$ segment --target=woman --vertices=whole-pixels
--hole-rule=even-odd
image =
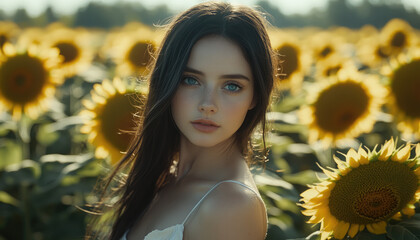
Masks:
[[[114,205],[115,215],[109,239],[243,239],[264,239],[267,231],[267,219],[266,210],[248,167],[251,150],[250,137],[257,125],[261,123],[263,142],[265,130],[265,116],[273,86],[274,70],[273,54],[263,18],[251,8],[221,3],[209,2],[197,5],[178,15],[169,26],[151,69],[149,93],[136,135],[126,154],[110,177],[105,188],[109,187],[111,181],[121,169],[129,168],[128,175],[119,187],[120,198]]]

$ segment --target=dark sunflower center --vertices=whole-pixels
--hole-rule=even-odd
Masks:
[[[17,75],[15,78],[16,87],[17,86],[24,86],[25,82],[28,82],[25,80],[27,80],[26,76],[22,75]]]
[[[400,199],[398,195],[393,192],[392,188],[384,188],[386,187],[375,190],[373,190],[361,193],[355,201],[354,206],[355,211],[361,216],[364,217],[369,218],[373,220],[380,220],[384,217],[388,216],[391,213],[395,211],[399,204]]]
[[[405,46],[406,42],[406,34],[400,31],[397,31],[393,36],[391,40],[391,46],[400,48]]]
[[[286,44],[277,49],[277,52],[282,55],[281,56],[282,64],[281,62],[282,69],[282,73],[286,74],[286,78],[287,78],[298,69],[299,66],[298,53],[297,49],[290,45]]]
[[[389,54],[387,54],[382,46],[378,46],[376,49],[375,53],[377,56],[378,57],[382,59],[385,59],[389,57]]]
[[[337,66],[332,66],[326,69],[325,74],[325,76],[329,76],[337,74],[337,72],[343,67],[340,65],[335,65]]]
[[[333,50],[332,49],[330,46],[327,46],[323,48],[320,53],[321,58],[325,58],[326,57],[331,53],[332,53]]]
[[[106,104],[103,110],[102,115],[98,116],[100,118],[102,129],[101,128],[102,133],[109,143],[111,143],[117,149],[121,151],[127,150],[132,135],[123,131],[128,131],[133,130],[134,124],[133,119],[133,115],[135,112],[135,108],[131,102],[128,95],[118,94],[108,99]]]
[[[0,50],[3,46],[8,40],[7,36],[3,34],[0,34]]]
[[[37,58],[31,57],[25,54],[26,55],[17,55],[6,60],[0,68],[0,90],[2,95],[11,102],[14,103],[23,105],[37,99],[41,94],[47,82],[48,74],[41,61]]]
[[[405,113],[408,117],[415,118],[420,118],[420,96],[419,92],[420,88],[420,58],[407,64],[402,66],[395,71],[392,79],[391,88],[396,100],[396,103],[399,109]]]
[[[79,51],[77,47],[72,43],[66,42],[61,42],[54,45],[59,49],[60,55],[64,57],[63,63],[68,63],[72,62],[77,59],[79,55]]]
[[[150,52],[149,51],[151,50],[149,46],[150,44],[146,42],[137,42],[129,51],[127,57],[129,61],[134,67],[139,68],[144,67],[147,65],[151,58]]]
[[[360,85],[354,82],[346,81],[332,86],[321,93],[318,99],[314,104],[316,121],[319,127],[326,131],[334,133],[338,133],[346,131],[359,117],[365,113],[368,107],[369,99],[365,89]]]
[[[337,219],[351,223],[366,224],[372,223],[388,219],[394,215],[409,203],[414,196],[418,186],[418,178],[414,172],[405,164],[392,161],[373,161],[366,165],[362,165],[357,168],[352,169],[347,175],[343,176],[336,182],[335,186],[331,191],[329,199],[329,207],[332,215],[336,217]]]

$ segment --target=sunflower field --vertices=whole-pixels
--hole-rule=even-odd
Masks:
[[[277,52],[281,63],[270,110],[267,114],[270,129],[268,137],[269,153],[265,166],[254,166],[255,179],[267,207],[269,219],[268,240],[277,239],[420,239],[420,32],[401,19],[392,19],[381,29],[368,25],[358,29],[339,27],[326,29],[314,28],[286,29],[273,27],[269,29],[273,49]],[[0,22],[0,239],[83,239],[90,215],[85,210],[89,204],[94,204],[99,198],[92,192],[98,179],[106,175],[124,154],[135,126],[133,119],[147,96],[147,81],[142,80],[149,72],[148,65],[163,36],[162,29],[135,22],[108,31],[97,29],[71,28],[57,22],[42,28],[21,28],[11,22]]]

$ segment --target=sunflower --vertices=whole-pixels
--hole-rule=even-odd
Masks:
[[[374,26],[370,25],[365,25],[359,29],[357,38],[358,40],[354,42],[355,52],[358,58],[362,62],[363,66],[373,68],[381,65],[389,56],[389,54],[384,46],[381,45],[379,35],[379,31]]]
[[[104,80],[101,84],[95,84],[91,94],[91,100],[84,100],[83,103],[86,109],[80,112],[80,115],[84,117],[88,120],[80,129],[82,133],[89,134],[88,141],[96,147],[95,156],[99,158],[111,157],[111,163],[114,164],[118,162],[123,155],[122,152],[127,150],[131,137],[128,131],[132,131],[135,126],[133,119],[133,114],[137,111],[132,101],[132,96],[135,92],[133,87],[126,84],[119,78],[114,78],[112,82],[108,80]],[[140,97],[144,96],[146,91],[141,89]]]
[[[141,24],[135,24],[133,23],[126,26],[122,29],[111,33],[107,39],[102,52],[102,56],[109,56],[116,64],[116,74],[120,76],[140,75],[144,75],[148,73],[147,69],[147,65],[151,62],[153,53],[155,52],[160,36],[154,31],[148,27]]]
[[[313,62],[323,61],[323,60],[327,59],[331,56],[336,53],[338,53],[342,50],[340,48],[342,45],[343,47],[345,42],[341,37],[330,32],[322,32],[318,33],[313,36],[307,38],[307,44],[311,47],[312,51],[312,56]]]
[[[389,99],[388,103],[397,123],[398,121],[397,127],[404,135],[408,137],[413,135],[415,138],[420,139],[420,97],[419,93],[420,85],[420,80],[418,76],[420,75],[420,48],[415,49],[410,49],[410,55],[404,54],[399,55],[397,59],[393,59],[388,66],[386,66],[382,69],[382,73],[388,76],[390,81],[389,88]]]
[[[66,77],[71,77],[75,75],[80,73],[85,70],[89,67],[92,61],[94,54],[90,45],[91,41],[91,36],[87,32],[82,29],[70,29],[63,27],[53,26],[55,27],[50,27],[43,41],[48,47],[54,48],[58,48],[62,61],[60,67]]]
[[[392,138],[387,141],[377,153],[376,149],[366,152],[361,146],[357,152],[351,148],[346,155],[346,162],[334,156],[338,169],[322,169],[328,178],[312,186],[301,194],[301,206],[306,209],[301,212],[307,216],[311,216],[308,223],[321,223],[321,239],[326,239],[332,236],[337,239],[343,239],[346,235],[353,237],[359,232],[365,229],[374,234],[381,234],[386,233],[387,221],[391,219],[400,219],[401,215],[411,216],[415,213],[414,204],[420,200],[420,144],[416,145],[415,156],[410,159],[410,153],[413,146],[409,144],[397,149]]]
[[[306,51],[303,46],[295,35],[289,32],[276,30],[276,31],[271,30],[270,33],[270,38],[275,51],[278,55],[280,61],[279,78],[280,82],[278,87],[281,90],[286,89],[290,89],[292,93],[295,93],[302,88],[301,87],[304,76],[309,67],[310,63],[310,56],[306,55]]]
[[[62,78],[55,67],[59,64],[59,60],[58,51],[49,49],[42,49],[37,46],[33,45],[22,51],[18,52],[14,46],[6,42],[3,48],[4,53],[0,58],[0,108],[5,108],[11,111],[14,119],[20,119],[22,112],[32,118],[37,118],[39,114],[48,109],[50,104],[54,98],[55,88],[57,85],[62,83]]]
[[[315,76],[317,81],[324,79],[328,78],[328,77],[336,75],[339,71],[340,70],[345,68],[354,67],[352,64],[354,62],[350,59],[345,57],[338,54],[332,54],[329,58],[324,61],[320,62],[316,64],[316,71]]]
[[[375,116],[379,111],[386,93],[385,88],[381,86],[375,76],[371,76],[358,72],[354,69],[350,68],[346,68],[340,70],[336,75],[324,81],[315,83],[315,87],[311,88],[312,92],[308,93],[308,106],[302,106],[299,115],[301,123],[309,125],[309,142],[312,143],[319,139],[323,141],[325,146],[335,142],[340,139],[354,137],[360,134],[371,130],[375,122]]]
[[[412,27],[408,23],[403,20],[399,19],[392,19],[383,27],[380,33],[381,41],[381,45],[389,49],[392,54],[397,54],[409,47],[414,45],[416,40]]]
[[[37,45],[41,45],[44,40],[45,30],[44,28],[30,27],[32,28],[25,28],[19,35],[17,43],[18,46]]]
[[[379,67],[385,64],[388,60],[391,55],[390,49],[381,44],[378,35],[374,35],[372,36],[360,39],[360,40],[356,45],[356,53],[362,64],[371,68]]]

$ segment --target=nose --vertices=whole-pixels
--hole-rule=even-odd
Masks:
[[[209,114],[214,113],[218,111],[217,105],[215,101],[216,100],[215,97],[216,91],[210,90],[206,90],[203,94],[203,96],[200,103],[198,107],[200,112],[204,113],[205,114]]]

